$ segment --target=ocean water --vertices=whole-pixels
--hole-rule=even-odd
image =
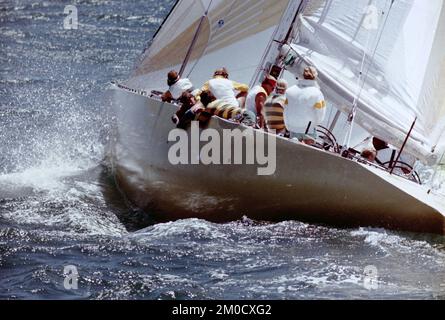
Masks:
[[[136,0],[132,1],[88,0],[64,1],[0,0],[0,299],[373,299],[445,299],[445,238],[437,236],[394,232],[381,229],[339,229],[291,221],[274,224],[262,223],[246,219],[226,224],[215,224],[195,219],[159,224],[151,220],[149,214],[130,208],[116,189],[112,178],[103,164],[105,146],[109,137],[110,114],[102,96],[110,80],[125,80],[135,61],[173,4],[173,0]],[[78,30],[63,30],[64,9],[69,3],[77,6],[79,18]],[[64,271],[72,270],[76,268],[78,276],[78,289],[67,287]]]

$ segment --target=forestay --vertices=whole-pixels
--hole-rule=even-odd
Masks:
[[[198,28],[202,17],[208,12],[203,21],[188,62],[184,75],[190,78],[196,86],[201,86],[211,77],[215,69],[223,66],[227,68],[232,79],[249,84],[289,4],[289,0],[179,0],[176,5],[154,38],[150,47],[143,56],[140,63],[132,77],[127,83],[132,87],[148,90],[157,89],[166,89],[166,75],[169,70],[174,69],[179,70],[186,56]]]
[[[340,110],[349,113],[355,101],[358,108],[356,120],[360,125],[372,134],[396,146],[401,146],[414,120],[418,118],[414,131],[405,150],[424,161],[432,164],[440,158],[445,148],[445,136],[441,137],[445,128],[445,8],[443,0],[314,0],[309,2],[299,22],[297,38],[292,46],[300,58],[295,64],[309,63],[316,66],[320,73],[320,82],[327,96]]]

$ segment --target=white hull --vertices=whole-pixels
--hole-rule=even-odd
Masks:
[[[428,189],[374,167],[354,162],[336,155],[280,138],[277,142],[277,172],[271,176],[257,176],[257,166],[238,165],[207,166],[203,165],[177,166],[171,165],[168,160],[168,151],[172,144],[168,142],[168,133],[175,128],[170,118],[176,111],[176,106],[120,89],[115,89],[113,103],[117,121],[116,138],[111,147],[112,165],[119,185],[129,200],[161,221],[189,218],[201,218],[218,222],[237,220],[244,216],[254,219],[271,221],[294,220],[323,223],[344,227],[370,226],[409,231],[445,234],[445,199],[437,195],[428,194]],[[236,128],[235,124],[215,118],[210,121],[210,127],[219,130],[226,128]]]

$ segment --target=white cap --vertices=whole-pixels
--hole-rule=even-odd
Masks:
[[[283,90],[287,90],[288,86],[288,82],[284,79],[279,79],[277,82],[276,89]]]

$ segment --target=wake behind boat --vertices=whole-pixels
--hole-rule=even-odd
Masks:
[[[369,1],[355,1],[345,5],[345,1],[233,1],[210,1],[178,2],[154,38],[134,74],[126,83],[113,86],[113,108],[116,114],[116,137],[110,148],[112,166],[120,187],[131,201],[160,220],[172,220],[194,217],[217,221],[237,220],[244,216],[259,220],[299,220],[343,226],[374,226],[420,232],[445,233],[445,199],[432,188],[430,183],[422,183],[411,165],[396,161],[405,155],[437,168],[445,148],[440,138],[443,132],[445,103],[439,93],[445,82],[444,61],[445,10],[441,0],[427,5],[420,0],[396,1],[369,7]],[[320,134],[317,145],[309,146],[292,139],[274,136],[276,147],[275,169],[271,175],[258,175],[258,166],[250,164],[204,164],[188,154],[191,164],[171,164],[170,153],[175,143],[168,138],[176,128],[171,119],[180,107],[176,104],[164,103],[156,92],[165,89],[165,76],[170,69],[180,70],[195,83],[205,83],[212,67],[225,65],[231,72],[231,76],[252,86],[261,82],[267,72],[281,70],[280,75],[291,82],[304,66],[315,65],[320,72],[320,84],[328,99],[330,115],[319,129]],[[398,148],[399,156],[388,164],[368,162],[351,148],[371,134]],[[272,134],[214,116],[203,130],[212,129],[224,137],[223,131],[239,129],[255,137],[256,141],[269,141]],[[413,26],[428,34],[422,47],[404,43],[406,32],[413,32]],[[385,17],[373,29],[365,26],[375,9]],[[193,126],[186,129],[189,146],[193,144]],[[248,158],[248,142],[243,139],[243,160]],[[343,21],[345,16],[356,22],[353,27]],[[207,144],[202,141],[198,141],[199,150]],[[344,145],[338,145],[339,137],[346,141]],[[404,47],[404,56],[396,55]],[[218,154],[225,154],[222,144]],[[258,155],[258,144],[253,152]],[[417,67],[411,71],[414,60]]]

